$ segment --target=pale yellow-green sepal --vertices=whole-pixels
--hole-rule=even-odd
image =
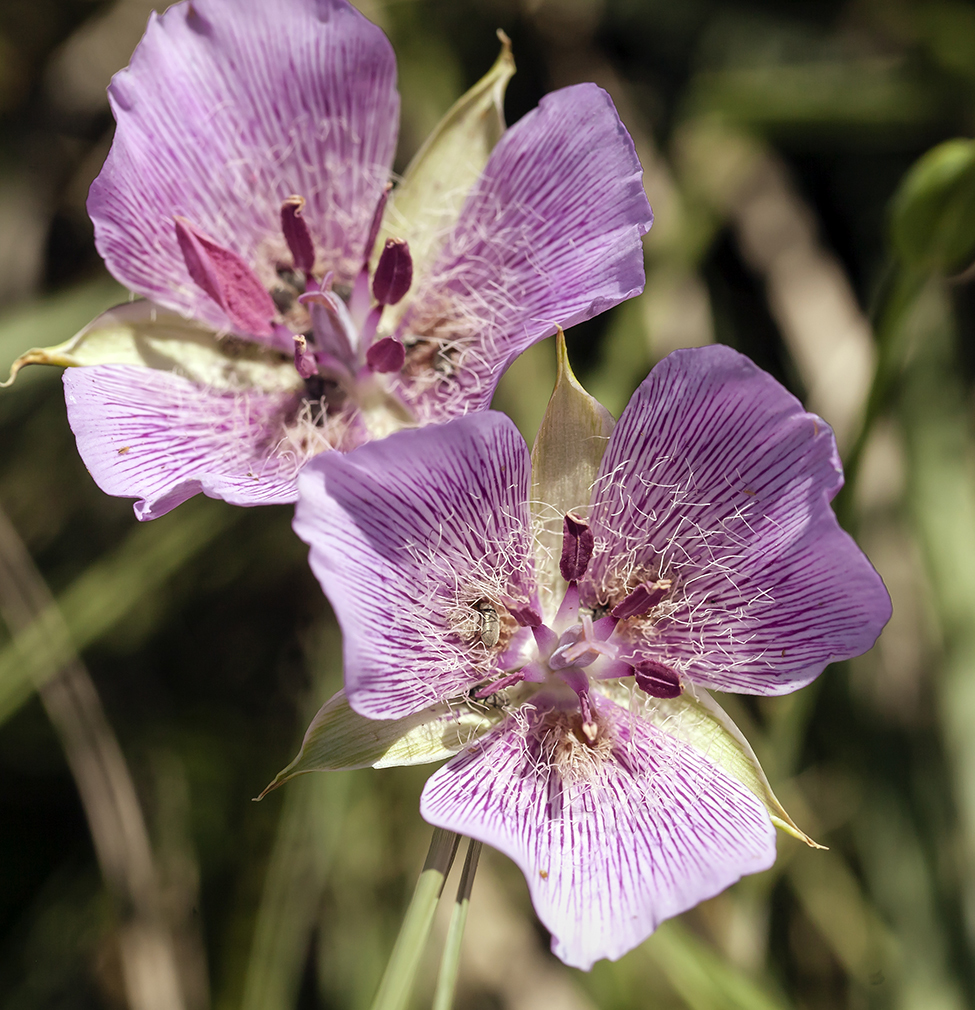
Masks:
[[[775,795],[756,755],[750,744],[729,716],[706,690],[687,684],[682,695],[672,699],[651,698],[633,686],[632,682],[619,681],[601,683],[599,689],[623,707],[648,720],[670,735],[690,745],[753,793],[765,806],[773,823],[782,830],[814,848],[823,848],[797,826]]]
[[[532,480],[531,503],[536,549],[536,568],[546,617],[563,596],[566,586],[559,573],[559,565],[564,517],[570,511],[585,519],[588,515],[592,488],[615,423],[611,414],[583,388],[574,375],[569,362],[563,333],[560,327],[557,332],[557,375],[555,387],[532,449]]]
[[[29,350],[13,363],[6,385],[12,383],[21,368],[29,364],[45,364],[67,367],[115,364],[148,367],[176,373],[218,390],[229,391],[257,389],[267,392],[285,392],[300,386],[300,380],[290,358],[256,343],[219,335],[149,301],[137,300],[114,307],[103,313],[73,337],[59,345]]]
[[[314,771],[417,765],[437,762],[453,756],[497,723],[502,717],[500,710],[475,708],[463,703],[437,705],[402,719],[382,720],[363,717],[350,708],[344,690],[334,695],[319,711],[308,728],[298,756],[278,774],[261,796],[297,775]]]
[[[419,287],[450,229],[458,218],[464,202],[481,173],[493,148],[505,129],[503,104],[506,87],[515,70],[510,41],[499,31],[503,49],[489,72],[450,108],[409,164],[401,182],[390,195],[376,247],[377,254],[389,237],[405,239],[409,244],[413,265],[413,291]],[[407,296],[396,306],[388,307],[383,325],[389,325],[393,316],[398,317],[410,300]]]

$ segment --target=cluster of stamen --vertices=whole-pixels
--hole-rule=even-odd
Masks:
[[[412,259],[407,242],[396,238],[386,241],[370,280],[369,263],[378,237],[388,193],[388,186],[377,203],[358,272],[350,289],[341,293],[334,288],[332,271],[316,276],[316,247],[304,215],[305,200],[299,195],[289,196],[280,207],[280,228],[292,262],[277,262],[272,283],[267,286],[237,253],[223,247],[185,218],[175,218],[176,238],[190,277],[224,311],[234,329],[293,356],[296,370],[306,386],[306,399],[321,403],[323,416],[341,410],[352,388],[373,373],[396,373],[403,367],[406,351],[401,341],[393,336],[377,336],[384,308],[400,301],[411,287],[413,276]]]
[[[474,605],[480,623],[476,634],[481,645],[489,649],[498,648],[503,619],[531,629],[539,658],[476,689],[475,698],[493,696],[516,684],[561,682],[577,695],[578,705],[572,748],[580,743],[594,748],[600,741],[600,721],[590,698],[590,677],[601,679],[632,677],[643,691],[658,698],[674,698],[683,691],[680,674],[663,661],[634,656],[629,640],[632,626],[646,624],[667,600],[673,588],[672,580],[660,577],[639,582],[597,617],[580,606],[579,581],[588,569],[595,545],[594,534],[586,520],[570,512],[564,518],[560,572],[568,587],[561,605],[549,627],[533,610],[507,611],[498,604],[485,600]]]

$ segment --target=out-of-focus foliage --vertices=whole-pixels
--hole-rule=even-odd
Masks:
[[[906,176],[893,205],[891,226],[893,242],[898,253],[907,264],[925,272],[956,273],[969,265],[975,257],[975,140],[957,139],[940,145],[925,154]]]
[[[889,584],[895,616],[874,650],[787,699],[724,698],[787,809],[828,853],[781,835],[778,864],[662,928],[632,954],[583,976],[550,957],[517,870],[486,850],[474,888],[461,962],[458,1007],[738,1010],[961,1010],[975,1001],[975,297],[965,269],[975,255],[975,5],[954,0],[656,0],[373,0],[362,8],[389,32],[399,55],[404,117],[397,167],[401,172],[441,115],[497,58],[497,27],[511,36],[518,71],[507,89],[506,120],[513,122],[551,88],[593,79],[611,92],[636,142],[657,221],[647,239],[646,294],[566,334],[573,366],[586,387],[617,414],[653,362],[674,348],[721,340],[753,356],[835,426],[850,477],[837,508]],[[52,610],[18,633],[0,631],[0,1005],[11,1010],[133,1006],[121,939],[140,913],[121,902],[88,830],[98,804],[81,805],[62,724],[48,720],[60,665],[80,653],[128,766],[152,848],[155,923],[173,953],[179,996],[147,1001],[161,1010],[276,1010],[367,1007],[380,977],[431,834],[416,815],[426,767],[306,774],[251,802],[297,752],[306,724],[341,680],[340,639],[283,508],[244,510],[199,499],[148,525],[136,524],[129,503],[103,496],[83,470],[66,424],[57,369],[30,368],[0,396],[0,501],[50,589],[73,649],[52,633]],[[102,272],[83,198],[107,151],[112,129],[103,87],[129,57],[152,6],[150,0],[6,0],[0,7],[0,374],[23,349],[60,343],[125,294]],[[496,400],[533,439],[555,377],[554,349],[544,344],[515,363]],[[448,908],[438,920],[416,1006],[429,1004]]]

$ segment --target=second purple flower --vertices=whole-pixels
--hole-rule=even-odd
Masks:
[[[343,627],[346,692],[325,705],[306,736],[303,753],[276,781],[316,768],[422,762],[456,755],[426,783],[420,813],[433,824],[493,845],[519,863],[557,955],[577,967],[624,954],[665,920],[774,861],[773,815],[784,821],[749,747],[704,689],[766,695],[789,693],[811,682],[828,663],[867,651],[891,613],[884,584],[829,507],[843,480],[831,430],[769,376],[728,347],[677,351],[659,364],[635,394],[617,425],[588,405],[589,427],[551,405],[532,456],[510,420],[490,411],[419,431],[401,432],[344,456],[324,454],[304,468],[294,529],[311,545],[310,561]]]

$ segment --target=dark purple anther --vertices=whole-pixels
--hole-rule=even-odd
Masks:
[[[402,368],[405,361],[405,348],[401,342],[391,337],[386,337],[376,342],[369,347],[366,354],[366,363],[373,372],[384,373],[390,373],[397,372]]]
[[[648,660],[635,664],[633,671],[637,685],[645,692],[653,697],[664,698],[677,698],[683,691],[678,673],[666,664],[652,660]]]
[[[291,195],[283,203],[281,209],[281,221],[283,234],[293,258],[295,267],[307,275],[313,270],[315,257],[314,247],[308,227],[302,215],[305,200],[300,195]]]
[[[372,284],[373,295],[380,305],[394,305],[407,293],[412,282],[412,260],[407,241],[399,239],[389,239],[386,243],[377,265]]]
[[[371,224],[364,252],[363,269],[367,267],[369,261],[379,233],[389,193],[392,187],[392,183],[387,183],[378,201]]]
[[[560,562],[560,573],[567,582],[574,582],[581,578],[586,570],[593,551],[594,543],[594,536],[587,522],[571,513],[565,515],[562,552]]]
[[[308,350],[306,337],[298,333],[294,338],[294,361],[295,367],[302,379],[308,379],[317,374],[318,370],[316,359],[313,353]]]
[[[667,582],[656,582],[652,583],[644,582],[639,585],[632,591],[611,611],[610,616],[619,620],[647,614],[654,607],[666,596],[671,584]]]

